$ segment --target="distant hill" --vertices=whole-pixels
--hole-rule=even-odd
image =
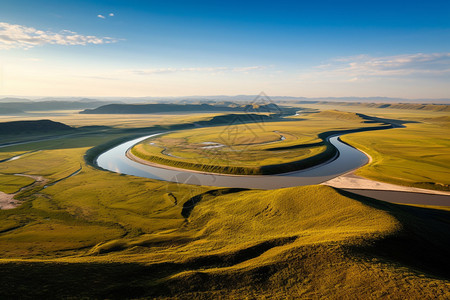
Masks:
[[[0,135],[6,135],[29,134],[43,134],[59,132],[67,132],[75,130],[75,128],[69,126],[59,122],[55,122],[50,120],[39,120],[35,121],[18,121],[6,122],[0,123]]]
[[[31,100],[23,98],[5,97],[7,98],[2,98],[0,99],[0,103],[11,102],[32,102]]]
[[[335,102],[357,102],[370,103],[372,102],[383,103],[450,103],[450,98],[424,98],[418,99],[398,98],[374,96],[370,97],[316,97],[282,96],[271,95],[266,98],[268,98],[279,103],[288,103],[298,101],[312,101],[316,102],[320,101]],[[215,102],[222,101],[239,102],[241,103],[254,101],[260,96],[256,95],[236,95],[232,96],[226,95],[216,95],[200,96],[163,97],[103,97],[98,99],[121,101],[127,103],[148,103],[152,102],[165,103],[172,102],[170,103],[179,102],[185,103],[206,102]]]
[[[317,101],[301,101],[297,104],[324,104],[342,106],[355,106],[373,108],[380,108],[399,109],[422,110],[435,111],[450,112],[450,104],[434,104],[404,103],[373,103],[351,102],[339,102]]]
[[[0,107],[0,115],[7,115],[16,114],[20,114],[25,113],[21,110],[16,108]]]
[[[29,101],[23,102],[13,102],[15,101],[7,102],[0,102],[0,115],[3,111],[10,110],[16,110],[24,112],[29,111],[36,111],[59,110],[80,110],[88,108],[94,108],[105,104],[105,102],[93,100],[91,101],[81,100],[83,101],[45,101],[33,102]]]
[[[84,114],[146,114],[166,112],[166,113],[179,112],[191,112],[196,111],[200,112],[205,111],[211,111],[216,112],[225,111],[258,112],[280,113],[284,110],[274,103],[263,105],[237,105],[232,103],[227,105],[194,104],[112,104],[101,106],[95,109],[86,109],[79,113]]]

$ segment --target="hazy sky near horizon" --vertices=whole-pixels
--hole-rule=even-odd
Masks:
[[[41,96],[172,96],[257,94],[263,90],[270,96],[338,97],[349,96],[378,96],[412,98],[450,98],[450,0],[433,1],[345,1],[233,1],[101,1],[70,0],[64,1],[0,0],[0,95]]]

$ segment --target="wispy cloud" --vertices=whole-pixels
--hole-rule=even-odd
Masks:
[[[247,67],[199,67],[177,68],[161,68],[139,69],[124,70],[120,72],[131,74],[140,75],[164,74],[173,73],[180,73],[191,72],[208,73],[231,72],[246,73],[251,71],[262,70],[266,68],[263,66],[251,66]]]
[[[233,68],[232,71],[237,72],[246,72],[258,70],[262,70],[266,68],[265,66],[252,66],[248,67],[241,67]]]
[[[67,45],[107,44],[117,42],[117,39],[109,37],[100,37],[89,35],[82,35],[72,31],[64,30],[57,33],[49,31],[40,30],[30,27],[0,22],[0,50],[16,48],[29,49],[36,46],[48,44]]]
[[[408,54],[392,56],[374,57],[363,55],[335,59],[326,64],[319,65],[309,72],[305,73],[300,76],[301,80],[310,79],[331,79],[333,78],[345,81],[356,81],[364,79],[379,77],[397,77],[420,76],[433,75],[437,76],[450,75],[450,53],[432,53],[430,54],[420,53]]]
[[[106,15],[100,14],[97,15],[98,18],[105,19],[108,17],[114,17],[115,15],[114,13],[110,13]]]

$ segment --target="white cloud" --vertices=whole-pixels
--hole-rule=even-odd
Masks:
[[[233,68],[232,70],[236,72],[245,72],[257,70],[262,70],[266,68],[267,67],[261,66],[251,66],[249,67],[241,67]]]
[[[98,14],[97,17],[102,19],[106,19],[108,17],[114,17],[115,15],[114,13],[110,13],[106,15]]]
[[[177,68],[165,68],[143,69],[138,69],[126,70],[120,71],[129,74],[140,75],[164,74],[171,73],[197,72],[207,73],[230,72],[246,73],[250,71],[262,70],[266,68],[263,66],[252,66],[248,67],[199,67]]]
[[[58,33],[48,31],[38,30],[32,27],[28,27],[20,25],[11,24],[3,22],[0,22],[0,50],[16,48],[28,49],[37,46],[46,44],[69,45],[105,44],[117,42],[117,39],[109,37],[100,37],[89,35],[82,35],[72,31],[67,30],[63,30]]]
[[[310,79],[339,79],[343,81],[358,81],[378,77],[396,77],[425,76],[431,75],[438,76],[445,76],[450,75],[450,53],[432,53],[430,54],[420,53],[414,54],[406,54],[393,56],[373,57],[366,55],[362,55],[335,59],[326,64],[319,65],[310,72],[305,73],[300,76],[301,80]]]

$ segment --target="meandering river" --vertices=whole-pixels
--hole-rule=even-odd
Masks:
[[[329,138],[330,143],[338,149],[338,155],[332,159],[319,165],[307,169],[275,175],[243,175],[211,174],[183,169],[178,169],[162,166],[149,165],[129,159],[126,155],[127,151],[136,144],[151,137],[162,134],[160,133],[140,137],[121,144],[101,154],[96,161],[97,165],[103,169],[119,173],[160,180],[181,183],[219,187],[230,187],[264,189],[274,189],[288,187],[319,184],[365,165],[370,160],[364,153],[340,141],[338,135]],[[365,189],[347,189],[347,191],[357,194],[374,198],[379,200],[397,203],[431,205],[450,206],[450,195],[437,195],[421,193],[378,190],[374,191]]]
[[[334,158],[317,166],[302,170],[275,175],[254,175],[242,176],[222,174],[211,174],[181,169],[168,168],[164,166],[155,166],[139,163],[130,159],[126,156],[126,152],[134,145],[148,138],[158,135],[159,134],[153,134],[128,141],[109,150],[100,155],[97,159],[97,165],[104,169],[119,173],[155,179],[181,183],[222,187],[254,188],[263,189],[274,189],[288,187],[318,184],[360,167],[367,163],[368,159],[366,155],[358,150],[340,141],[338,136],[334,136],[328,139],[338,150],[339,154]]]

